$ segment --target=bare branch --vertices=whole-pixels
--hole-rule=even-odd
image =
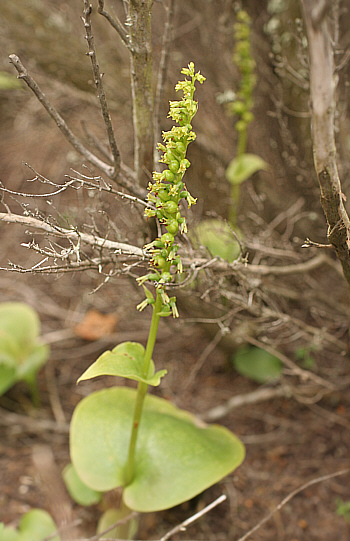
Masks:
[[[104,10],[104,0],[98,0],[98,13],[105,17],[111,25],[118,33],[124,43],[131,52],[133,49],[129,36],[122,23],[117,17],[113,18],[108,12]]]
[[[63,118],[51,104],[36,82],[29,74],[17,55],[12,54],[8,57],[18,72],[18,78],[23,79],[36,96],[40,102],[49,114],[68,141],[78,153],[85,157],[88,161],[94,165],[108,177],[113,179],[114,171],[114,167],[107,164],[101,160],[86,148],[76,137],[67,125]],[[125,176],[118,175],[118,183],[132,193],[142,198],[145,197],[145,190],[139,186],[133,181],[135,177],[125,166],[121,165],[121,169]]]
[[[44,230],[47,232],[63,238],[69,239],[80,240],[94,247],[98,247],[116,251],[121,254],[125,254],[132,255],[143,258],[145,257],[144,251],[140,248],[123,243],[113,241],[74,230],[70,230],[48,224],[48,223],[29,216],[23,216],[10,213],[0,213],[0,221],[4,221],[8,223],[20,223],[20,224]]]
[[[334,266],[334,262],[324,254],[320,254],[303,263],[283,266],[247,264],[237,260],[232,263],[229,263],[219,258],[215,258],[211,260],[211,268],[217,270],[230,270],[233,272],[236,270],[243,270],[248,273],[261,276],[274,275],[285,276],[293,274],[299,274],[311,271],[324,264],[328,264],[332,267]],[[191,260],[185,257],[183,259],[184,264],[191,265],[195,268],[199,267],[204,264],[208,265],[208,259],[202,258],[196,258]]]
[[[110,178],[113,174],[113,167],[106,164],[98,158],[82,145],[68,127],[65,121],[51,104],[32,77],[28,73],[27,69],[23,65],[17,55],[11,54],[9,57],[11,62],[18,72],[18,78],[23,79],[31,90],[32,90],[40,102],[52,118],[65,137],[75,149],[89,161],[101,170]]]
[[[90,144],[94,146],[109,162],[113,163],[113,157],[110,151],[107,146],[104,145],[102,141],[95,136],[92,132],[90,132],[86,124],[85,120],[81,120],[81,125]]]
[[[97,94],[100,104],[102,114],[106,128],[107,133],[114,164],[114,170],[111,178],[115,180],[119,174],[120,168],[120,161],[121,163],[120,154],[116,142],[105,93],[102,80],[103,75],[100,71],[95,49],[94,38],[92,33],[91,18],[92,7],[87,0],[84,0],[84,15],[83,19],[89,50],[88,55],[91,60],[93,73]]]
[[[337,166],[334,130],[335,96],[337,79],[334,73],[334,60],[331,39],[326,14],[330,3],[325,0],[321,2],[314,0],[302,0],[304,17],[308,40],[310,79],[311,117],[315,167],[321,191],[321,201],[328,224],[328,239],[334,247],[346,280],[350,287],[350,240],[349,235],[350,221],[343,202],[343,195]]]

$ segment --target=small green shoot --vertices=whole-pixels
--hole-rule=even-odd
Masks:
[[[342,516],[346,522],[350,523],[350,501],[344,501],[340,498],[339,497],[336,501],[336,513],[338,516]]]

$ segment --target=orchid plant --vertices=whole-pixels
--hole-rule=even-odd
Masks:
[[[203,83],[205,79],[191,63],[181,71],[187,77],[174,88],[184,94],[181,100],[170,102],[169,116],[177,125],[163,134],[163,143],[157,145],[162,154],[160,162],[166,165],[163,172],[153,172],[153,181],[148,188],[148,207],[145,213],[146,217],[156,217],[165,232],[143,248],[150,258],[150,269],[136,281],[144,288],[145,298],[138,306],[139,311],[151,306],[152,316],[146,348],[136,342],[126,342],[118,345],[111,351],[104,352],[79,378],[78,382],[105,375],[112,375],[137,381],[137,388],[117,386],[93,392],[79,403],[73,415],[70,433],[71,464],[69,478],[75,481],[68,484],[74,494],[74,485],[85,486],[93,496],[120,487],[122,488],[122,515],[130,509],[142,512],[158,511],[175,506],[193,497],[220,480],[240,465],[244,458],[244,446],[237,437],[225,428],[217,425],[207,426],[190,413],[177,407],[167,400],[148,393],[149,387],[157,387],[166,373],[166,369],[156,370],[152,359],[160,317],[179,317],[175,297],[168,294],[168,287],[183,270],[176,235],[187,232],[186,221],[181,212],[183,201],[190,207],[196,202],[185,185],[184,176],[190,164],[186,156],[187,146],[197,137],[192,129],[192,120],[197,111],[197,103],[194,99],[195,82]]]

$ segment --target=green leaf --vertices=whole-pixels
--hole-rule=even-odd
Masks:
[[[47,361],[50,353],[50,348],[46,343],[41,345],[35,346],[31,352],[28,356],[18,367],[17,372],[17,379],[20,380],[31,381],[35,375],[39,370]]]
[[[69,464],[63,469],[62,476],[68,491],[73,500],[80,505],[84,506],[88,506],[93,505],[97,503],[101,500],[101,493],[93,490],[89,487],[79,478],[73,465]]]
[[[38,338],[40,331],[40,321],[36,312],[26,304],[14,302],[13,303],[0,303],[0,395],[4,393],[19,380],[25,380],[31,387],[35,381],[37,371],[45,364],[48,359],[50,350],[48,345],[38,345]]]
[[[13,349],[12,354],[17,361],[21,361],[31,352],[40,333],[40,321],[38,315],[31,307],[24,303],[14,302],[0,303],[0,351],[4,348],[7,352],[10,344]]]
[[[6,528],[2,522],[0,525],[0,541],[18,541],[19,536],[19,532],[14,528],[9,526],[7,527]]]
[[[34,509],[24,514],[20,521],[18,530],[19,536],[14,540],[19,541],[41,541],[45,538],[53,534],[58,529],[51,517],[46,511],[39,509]],[[59,541],[60,537],[58,536],[54,536],[51,541]]]
[[[270,167],[264,160],[255,154],[245,153],[232,160],[228,166],[225,175],[228,181],[233,185],[238,185],[242,183],[246,180],[256,172],[260,170],[266,170]]]
[[[189,413],[179,409],[164,399],[151,395],[146,395],[137,442],[135,460],[135,476],[131,483],[123,489],[124,502],[129,508],[143,512],[157,511],[175,506],[193,497],[220,480],[239,466],[244,458],[244,447],[237,437],[225,428],[215,425],[202,427],[196,418]],[[129,388],[115,387],[93,393],[81,401],[73,415],[70,438],[71,459],[79,476],[88,486],[98,491],[107,491],[125,484],[124,469],[126,464],[136,395],[136,391]]]
[[[255,347],[248,346],[240,349],[233,358],[233,364],[238,373],[259,383],[264,383],[268,381],[276,380],[280,377],[282,370],[282,365],[281,360],[262,349]]]
[[[240,247],[229,226],[223,221],[215,219],[208,220],[205,220],[199,223],[195,228],[195,235],[199,243],[207,248],[213,257],[218,256],[229,262],[233,262],[240,254]],[[240,236],[240,232],[235,228],[237,235]]]
[[[149,385],[155,386],[159,385],[161,378],[166,374],[167,370],[161,370],[155,373],[154,363],[151,361],[148,377],[145,377],[142,369],[145,350],[141,344],[133,342],[125,342],[117,346],[111,351],[104,352],[83,374],[78,380],[78,382],[103,375],[109,375],[122,377],[133,380],[143,382]]]

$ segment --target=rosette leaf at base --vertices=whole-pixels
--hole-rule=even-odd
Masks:
[[[234,470],[242,463],[245,453],[243,445],[237,437],[225,428],[217,425],[207,426],[202,424],[191,414],[176,407],[166,400],[150,395],[146,395],[138,436],[135,458],[135,471],[133,479],[129,484],[125,484],[125,472],[136,393],[133,389],[117,387],[98,391],[83,399],[75,410],[72,421],[70,441],[72,461],[80,478],[90,487],[98,491],[107,491],[123,485],[123,500],[129,508],[142,512],[149,512],[170,508],[190,499],[220,480]]]

